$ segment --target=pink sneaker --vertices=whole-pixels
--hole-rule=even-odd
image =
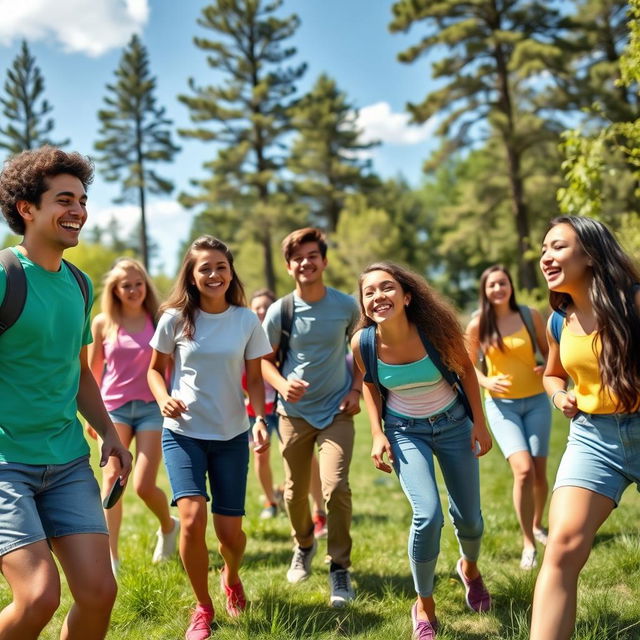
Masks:
[[[211,624],[214,618],[214,609],[202,606],[203,605],[197,605],[192,615],[190,623],[186,631],[185,636],[185,640],[205,640],[211,636]]]
[[[425,620],[418,620],[417,615],[417,603],[414,604],[411,610],[412,626],[412,640],[431,640],[435,639],[437,633],[438,625],[437,621],[432,622]]]
[[[481,575],[472,580],[468,580],[464,575],[462,568],[462,558],[460,558],[456,566],[457,572],[465,588],[465,597],[468,607],[475,612],[485,612],[489,610],[491,606],[491,597],[483,582]]]
[[[229,616],[235,618],[240,616],[246,608],[247,604],[242,582],[240,580],[237,584],[230,586],[226,586],[223,574],[221,574],[220,579],[221,588],[226,596],[226,610]]]

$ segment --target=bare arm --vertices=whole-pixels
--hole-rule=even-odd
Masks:
[[[303,380],[295,378],[289,380],[283,377],[275,364],[279,346],[277,344],[272,353],[262,358],[261,364],[263,379],[267,382],[276,390],[285,401],[292,403],[297,402],[304,394],[310,383]]]
[[[99,388],[102,381],[105,360],[103,344],[104,338],[104,332],[105,316],[101,313],[96,316],[92,322],[91,329],[93,340],[92,344],[88,345],[88,358],[89,366]]]
[[[160,409],[163,416],[174,418],[178,417],[188,409],[183,401],[178,398],[172,397],[168,392],[165,380],[165,373],[170,365],[171,367],[172,357],[170,354],[165,354],[153,349],[147,376],[148,385]]]
[[[546,391],[551,398],[555,407],[562,411],[564,415],[570,418],[574,416],[577,412],[577,402],[574,394],[570,392],[566,391],[567,382],[569,377],[561,362],[560,358],[559,345],[556,341],[551,332],[551,317],[547,326],[548,353],[546,367],[543,376],[543,384]]]
[[[473,425],[471,441],[471,446],[475,453],[478,457],[487,453],[492,447],[492,440],[486,425],[482,405],[479,386],[476,375],[476,370],[468,356],[465,360],[464,370],[461,379],[462,386],[473,413]]]
[[[468,357],[473,365],[474,372],[479,385],[495,393],[502,393],[507,392],[512,383],[508,376],[503,375],[493,376],[487,376],[476,366],[478,361],[478,355],[481,350],[479,335],[479,316],[472,318],[467,327],[465,335],[465,345]]]
[[[265,402],[264,383],[261,370],[261,358],[245,360],[246,381],[249,400],[256,413],[256,417],[260,417],[264,420]],[[260,420],[256,420],[253,429],[253,435],[255,451],[260,452],[265,451],[269,446],[269,438],[265,423]]]

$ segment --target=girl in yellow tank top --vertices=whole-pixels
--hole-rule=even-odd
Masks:
[[[543,242],[540,265],[550,291],[550,305],[555,310],[548,324],[549,358],[542,382],[555,407],[571,419],[568,443],[560,464],[551,501],[549,542],[535,588],[530,640],[568,640],[574,631],[578,577],[599,528],[617,504],[628,485],[634,482],[640,487],[640,461],[636,453],[640,445],[640,272],[608,229],[601,222],[585,217],[565,216],[552,220]],[[566,387],[570,377],[575,387],[569,392]]]
[[[542,521],[548,491],[546,468],[551,419],[550,405],[542,384],[543,364],[536,364],[536,355],[547,357],[547,347],[543,321],[539,312],[517,305],[511,276],[504,266],[494,265],[483,272],[480,279],[480,312],[473,317],[467,328],[467,346],[471,360],[476,361],[479,353],[483,353],[486,371],[476,368],[478,382],[485,390],[485,409],[490,428],[511,468],[514,480],[513,493],[514,508],[521,528],[523,544],[520,562],[521,569],[532,570],[537,564],[536,541],[545,544],[546,534]],[[530,320],[531,330],[525,322],[525,314]]]

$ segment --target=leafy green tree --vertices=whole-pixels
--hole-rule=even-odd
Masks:
[[[118,67],[115,71],[116,82],[107,86],[107,94],[104,99],[106,107],[97,113],[101,123],[100,138],[95,144],[96,150],[100,152],[99,161],[101,171],[107,181],[122,181],[121,196],[114,201],[121,202],[132,199],[140,206],[139,249],[144,265],[148,268],[149,256],[149,246],[147,237],[146,194],[169,194],[173,189],[173,183],[160,175],[149,166],[158,162],[170,162],[180,149],[172,143],[170,127],[172,123],[165,115],[165,108],[157,105],[155,94],[156,80],[150,73],[147,51],[137,35],[133,35],[123,53]]]
[[[7,72],[7,78],[4,84],[5,96],[0,98],[3,114],[8,122],[4,128],[0,127],[0,148],[5,148],[11,155],[47,144],[58,146],[63,146],[69,143],[68,139],[55,143],[48,137],[54,127],[54,120],[47,115],[52,111],[52,107],[43,96],[45,88],[44,78],[24,39],[19,52]]]
[[[393,4],[394,18],[390,25],[391,31],[406,31],[417,23],[426,32],[420,41],[399,55],[400,62],[411,63],[424,54],[445,52],[433,63],[432,74],[440,87],[429,93],[422,102],[407,105],[414,122],[423,122],[434,116],[440,119],[439,133],[446,141],[440,153],[429,166],[440,164],[445,157],[463,148],[469,148],[492,136],[499,144],[505,162],[511,205],[511,218],[517,241],[518,268],[520,284],[529,289],[536,286],[537,274],[531,239],[530,206],[526,196],[524,168],[525,156],[534,147],[556,139],[559,128],[535,103],[536,92],[546,69],[560,66],[563,52],[559,39],[563,21],[553,2],[535,0],[511,0],[503,2],[492,0],[457,1],[399,0]]]
[[[347,193],[367,191],[378,181],[371,175],[371,160],[362,156],[378,143],[359,143],[361,133],[356,126],[357,112],[333,79],[321,73],[311,91],[291,107],[291,125],[299,133],[293,143],[287,167],[296,177],[294,192],[309,203],[313,223],[335,231]]]
[[[191,94],[178,97],[189,109],[195,128],[180,130],[180,135],[218,144],[216,157],[204,165],[211,177],[191,181],[197,193],[181,194],[181,203],[187,207],[203,206],[194,223],[194,228],[208,230],[233,243],[253,239],[260,247],[266,285],[275,289],[276,281],[273,253],[275,233],[288,227],[298,212],[290,210],[281,185],[281,172],[284,165],[283,138],[290,129],[288,114],[296,90],[295,83],[305,73],[306,65],[285,66],[297,51],[287,43],[299,26],[299,19],[295,14],[282,18],[276,14],[283,0],[216,0],[203,8],[198,24],[214,33],[216,39],[194,38],[195,45],[207,54],[207,62],[221,80],[217,85],[201,86],[192,78],[188,81]]]

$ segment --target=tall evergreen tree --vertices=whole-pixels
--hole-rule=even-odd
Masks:
[[[422,103],[408,105],[414,122],[423,122],[437,114],[442,120],[438,133],[447,139],[442,154],[447,155],[458,149],[477,143],[480,136],[496,134],[501,143],[506,163],[518,249],[520,284],[529,290],[536,285],[537,273],[530,238],[530,207],[525,195],[523,159],[532,147],[556,138],[560,127],[549,119],[544,111],[537,109],[534,102],[536,85],[531,79],[537,77],[550,66],[558,67],[563,53],[557,43],[561,33],[562,17],[552,1],[530,0],[478,0],[463,2],[452,0],[399,0],[393,4],[394,18],[390,26],[391,31],[407,30],[417,23],[427,32],[420,42],[399,55],[401,62],[411,63],[420,56],[445,47],[447,52],[433,64],[433,78],[443,81],[440,87],[428,94]]]
[[[366,190],[378,181],[371,174],[371,161],[361,154],[377,144],[358,142],[362,132],[357,129],[357,112],[337,86],[335,81],[326,74],[321,74],[311,91],[294,104],[291,110],[291,125],[299,133],[292,146],[287,168],[297,177],[294,192],[309,202],[314,223],[334,231],[338,224],[347,193]]]
[[[171,161],[180,148],[172,143],[170,127],[172,123],[165,115],[165,108],[157,106],[155,94],[156,80],[150,73],[147,51],[137,35],[133,35],[123,53],[118,67],[115,71],[116,82],[107,86],[107,94],[104,99],[106,107],[97,113],[102,125],[98,134],[102,137],[95,143],[95,148],[101,153],[98,159],[102,173],[107,181],[122,181],[122,191],[116,202],[131,200],[136,201],[140,208],[139,249],[144,265],[148,268],[149,256],[149,246],[147,234],[146,194],[169,194],[173,189],[173,183],[159,175],[149,166],[153,163]]]
[[[58,142],[51,141],[47,135],[54,129],[54,119],[46,116],[52,111],[52,106],[42,97],[45,89],[44,78],[27,44],[23,39],[19,53],[14,60],[12,67],[7,70],[7,78],[4,84],[5,96],[0,97],[2,112],[8,121],[5,127],[0,129],[0,148],[5,148],[11,155],[25,150],[37,148],[45,144],[63,146],[69,143],[68,139]]]
[[[187,206],[205,205],[194,222],[194,228],[214,228],[216,233],[233,242],[248,238],[258,241],[262,250],[266,285],[272,288],[276,285],[272,247],[274,231],[282,222],[284,212],[279,175],[284,163],[282,140],[290,125],[287,113],[295,92],[295,83],[304,73],[306,65],[283,66],[296,52],[295,48],[285,45],[300,25],[296,14],[281,18],[275,14],[283,0],[216,0],[203,9],[198,25],[215,33],[215,39],[194,38],[195,45],[206,53],[208,65],[223,77],[217,86],[199,86],[193,78],[188,81],[192,95],[178,97],[190,110],[196,128],[180,131],[181,135],[217,143],[219,147],[216,157],[204,166],[212,175],[207,179],[191,181],[198,193],[181,195],[181,202]]]

